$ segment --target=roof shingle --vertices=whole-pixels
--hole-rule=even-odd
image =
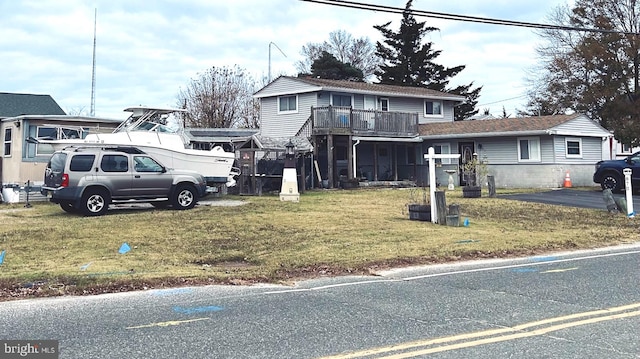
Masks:
[[[474,120],[434,123],[419,125],[418,133],[422,136],[462,135],[478,134],[478,135],[494,133],[519,132],[527,132],[544,131],[579,117],[582,114],[576,113],[569,115],[559,115],[532,117],[506,118],[483,120]]]
[[[24,115],[67,115],[50,95],[45,95],[25,94],[0,92],[0,118],[14,117]]]

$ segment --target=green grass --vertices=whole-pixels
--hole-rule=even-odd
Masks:
[[[469,227],[451,227],[409,220],[406,208],[410,191],[398,189],[361,189],[348,191],[310,191],[301,195],[300,203],[281,202],[277,196],[247,197],[228,196],[224,199],[238,199],[247,203],[238,207],[200,206],[188,211],[145,209],[113,210],[103,217],[84,217],[66,214],[57,205],[38,203],[27,209],[20,205],[0,205],[0,251],[6,250],[5,262],[0,267],[0,300],[28,296],[94,293],[190,284],[275,282],[284,283],[304,277],[353,273],[367,273],[388,267],[451,261],[470,258],[502,257],[537,254],[555,250],[599,247],[640,240],[636,220],[598,210],[555,206],[484,197],[473,199],[462,198],[460,191],[447,192],[447,204],[460,204],[461,216],[470,220]],[[132,247],[130,252],[119,255],[118,250],[125,241]],[[503,190],[498,193],[513,193],[519,190]]]

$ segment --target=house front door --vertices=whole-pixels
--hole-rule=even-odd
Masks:
[[[388,143],[377,144],[377,174],[378,180],[382,181],[386,181],[393,180],[393,165],[391,153],[391,147]]]
[[[459,154],[461,155],[459,161],[460,168],[461,168],[469,161],[473,160],[473,155],[475,151],[475,146],[474,142],[459,142]],[[470,181],[460,169],[459,176],[460,176],[459,181],[461,186],[465,186]],[[475,176],[475,172],[473,175]]]

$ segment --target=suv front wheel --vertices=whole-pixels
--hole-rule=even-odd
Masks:
[[[196,191],[194,187],[189,185],[179,185],[173,195],[172,202],[173,209],[182,210],[190,209],[194,207],[197,201],[197,195]]]
[[[84,214],[88,216],[98,216],[102,215],[106,213],[109,205],[110,200],[107,192],[103,190],[97,189],[87,189],[83,195],[81,203],[81,209]]]

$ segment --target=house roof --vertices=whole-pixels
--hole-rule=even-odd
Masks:
[[[557,130],[560,126],[575,120],[587,118],[583,115],[575,112],[575,114],[565,115],[542,116],[492,119],[482,120],[472,120],[436,123],[425,124],[419,125],[418,131],[420,136],[431,139],[436,138],[442,138],[481,137],[505,135],[528,135],[551,134],[559,134]],[[588,134],[590,136],[607,136],[611,133],[598,124],[589,119],[587,120],[592,122],[596,130]],[[581,134],[576,133],[572,133],[577,136]]]
[[[342,80],[334,80],[306,77],[299,77],[281,76],[257,92],[254,96],[258,98],[265,97],[274,96],[274,94],[262,91],[272,84],[282,79],[286,79],[311,86],[306,92],[325,91],[335,91],[382,96],[408,97],[427,98],[433,98],[460,102],[464,102],[466,97],[419,87],[388,85]],[[277,94],[280,95],[299,93],[299,89],[290,89]]]
[[[24,115],[67,115],[50,95],[45,95],[25,94],[0,92],[0,118],[14,117]]]

